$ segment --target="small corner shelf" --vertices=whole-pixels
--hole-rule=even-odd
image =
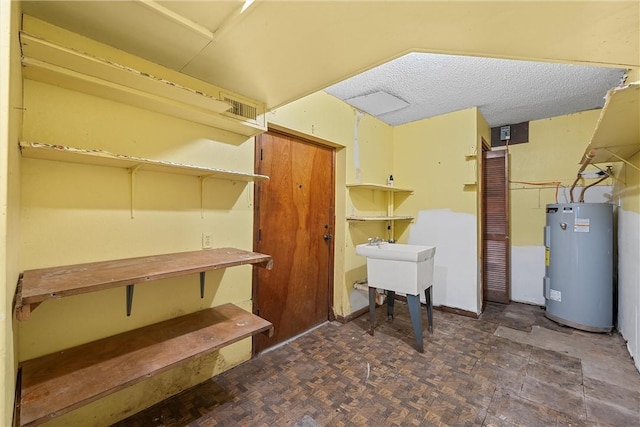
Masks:
[[[347,221],[357,222],[370,221],[411,221],[415,218],[412,216],[378,216],[372,215],[374,216],[346,216]]]
[[[347,188],[372,190],[381,191],[385,191],[395,193],[413,193],[413,190],[410,189],[400,188],[392,186],[377,184],[370,183],[366,183],[358,184],[353,183],[345,185]]]
[[[250,182],[268,180],[269,176],[263,175],[222,169],[184,164],[160,160],[155,160],[121,154],[117,154],[102,150],[94,150],[36,142],[20,141],[19,146],[23,157],[28,158],[110,167],[126,169],[130,176],[130,205],[131,218],[135,218],[133,209],[135,176],[138,171],[160,172],[198,177],[200,181],[200,194],[201,216],[204,209],[204,182],[208,179],[218,179],[243,182]]]
[[[410,221],[414,220],[414,216],[398,215],[394,214],[395,207],[394,194],[412,194],[413,190],[405,188],[371,183],[352,183],[345,186],[351,190],[369,190],[387,193],[387,211],[386,215],[351,215],[346,217],[346,220],[351,223],[368,222],[379,222],[384,221],[388,222],[389,239],[394,240],[395,227],[394,223],[397,221]]]
[[[595,157],[589,159],[591,163],[615,162],[621,161],[639,170],[638,165],[631,164],[628,160],[640,151],[640,127],[637,122],[640,115],[640,82],[635,82],[625,86],[612,89],[607,93],[606,100],[590,142],[586,148],[580,163],[585,163],[588,154],[595,150]]]

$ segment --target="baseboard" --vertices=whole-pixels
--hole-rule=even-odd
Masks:
[[[463,316],[472,318],[477,319],[480,317],[477,313],[465,310],[450,307],[440,305],[442,306],[434,306],[434,309],[449,313],[455,314]]]
[[[368,313],[370,307],[366,306],[354,312],[353,312],[346,316],[337,315],[335,316],[335,320],[341,323],[345,324],[357,318],[366,313]]]

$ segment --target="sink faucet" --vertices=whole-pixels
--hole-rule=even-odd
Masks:
[[[376,238],[368,238],[368,245],[372,246],[376,245],[380,245],[381,243],[385,243],[383,239],[379,237],[374,237]]]

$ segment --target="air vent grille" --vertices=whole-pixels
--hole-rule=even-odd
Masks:
[[[258,110],[257,106],[233,98],[225,94],[222,94],[222,100],[227,103],[232,107],[224,113],[230,115],[250,121],[257,122],[258,114]]]

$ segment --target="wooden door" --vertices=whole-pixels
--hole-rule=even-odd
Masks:
[[[496,302],[508,304],[510,300],[510,261],[508,193],[508,153],[505,149],[500,151],[483,151],[483,215],[483,297],[485,301]]]
[[[269,132],[256,138],[256,172],[270,176],[270,180],[256,185],[254,251],[272,255],[274,262],[273,270],[257,269],[254,278],[254,312],[274,324],[274,335],[271,339],[261,335],[256,337],[253,350],[257,352],[290,338],[327,320],[329,315],[333,268],[333,241],[332,237],[334,210],[333,202],[334,198],[334,150],[279,133]]]

